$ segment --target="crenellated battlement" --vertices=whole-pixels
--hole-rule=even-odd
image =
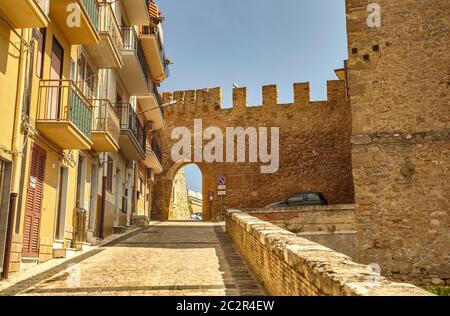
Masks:
[[[166,92],[162,94],[163,103],[177,101],[177,103],[165,109],[165,113],[169,115],[177,115],[190,114],[201,115],[202,113],[219,112],[228,112],[245,111],[253,109],[267,109],[271,111],[281,110],[289,106],[291,108],[306,109],[313,106],[328,104],[330,109],[337,106],[341,103],[346,103],[346,90],[345,81],[339,80],[327,81],[327,100],[323,101],[312,101],[310,97],[310,83],[297,83],[293,84],[294,99],[292,103],[288,104],[283,104],[279,102],[277,85],[267,85],[262,87],[262,106],[249,106],[247,96],[247,88],[233,88],[233,106],[229,109],[223,107],[223,92],[222,88],[208,88],[193,90]]]

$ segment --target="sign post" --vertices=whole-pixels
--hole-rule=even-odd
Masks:
[[[218,187],[217,190],[217,195],[220,196],[220,215],[218,216],[218,220],[222,220],[223,218],[223,198],[226,194],[226,177],[222,175],[218,177],[217,182]]]

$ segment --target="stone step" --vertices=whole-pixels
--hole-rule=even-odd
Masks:
[[[60,248],[58,249],[53,249],[53,258],[64,258],[68,259],[72,258],[76,255],[77,249],[73,248]]]
[[[113,228],[113,233],[116,234],[122,234],[126,233],[127,229],[126,227],[122,226],[116,226],[114,227]]]

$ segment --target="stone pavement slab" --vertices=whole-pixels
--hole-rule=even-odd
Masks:
[[[19,286],[12,286],[0,292],[0,295],[53,295],[58,296],[77,295],[129,295],[138,296],[171,295],[215,296],[230,295],[264,295],[264,292],[234,247],[224,230],[224,224],[196,222],[161,222],[152,224],[150,228],[140,230],[90,252],[59,269],[50,270],[45,277],[28,279]]]

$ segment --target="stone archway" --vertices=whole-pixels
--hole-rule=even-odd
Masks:
[[[175,100],[176,104],[163,109],[167,128],[158,133],[161,140],[163,173],[155,178],[152,220],[167,220],[173,179],[176,173],[184,164],[195,163],[202,172],[204,220],[215,220],[221,209],[262,207],[283,199],[290,194],[307,191],[322,192],[331,204],[345,204],[354,202],[351,162],[351,117],[350,104],[346,94],[345,81],[328,81],[328,101],[311,102],[309,96],[309,83],[294,84],[294,102],[290,104],[278,104],[277,86],[263,86],[263,106],[247,107],[247,92],[245,88],[238,88],[233,90],[233,109],[222,109],[222,92],[220,88],[163,93],[163,103]],[[258,144],[258,160],[250,162],[248,147],[245,152],[245,162],[233,162],[217,161],[210,163],[195,159],[194,154],[196,146],[204,147],[210,140],[201,137],[200,141],[194,142],[195,129],[194,122],[202,121],[202,131],[214,127],[224,132],[228,127],[245,129],[250,128],[260,131],[265,128],[269,131],[267,149],[271,150],[271,143],[272,128],[279,128],[279,167],[274,173],[263,173],[261,167],[268,164],[263,162],[260,145],[262,137],[261,133],[257,135],[258,140],[249,141],[250,137],[244,138],[245,146]],[[180,140],[172,140],[172,131],[181,126],[191,134],[191,157],[185,162],[173,162],[170,149]],[[221,175],[227,176],[226,195],[223,199],[223,206],[217,194],[217,178]],[[210,191],[215,200],[209,202]],[[233,139],[235,149],[238,141]]]
[[[159,176],[155,190],[155,194],[158,198],[154,199],[154,209],[158,210],[152,214],[153,219],[162,220],[169,220],[169,210],[174,180],[178,172],[187,165],[194,164],[199,168],[202,175],[202,185],[203,207],[203,220],[208,221],[212,219],[211,212],[212,205],[209,200],[209,193],[211,189],[211,177],[207,172],[207,170],[204,165],[196,163],[190,163],[180,162],[178,163],[174,163],[164,172],[162,176]]]

